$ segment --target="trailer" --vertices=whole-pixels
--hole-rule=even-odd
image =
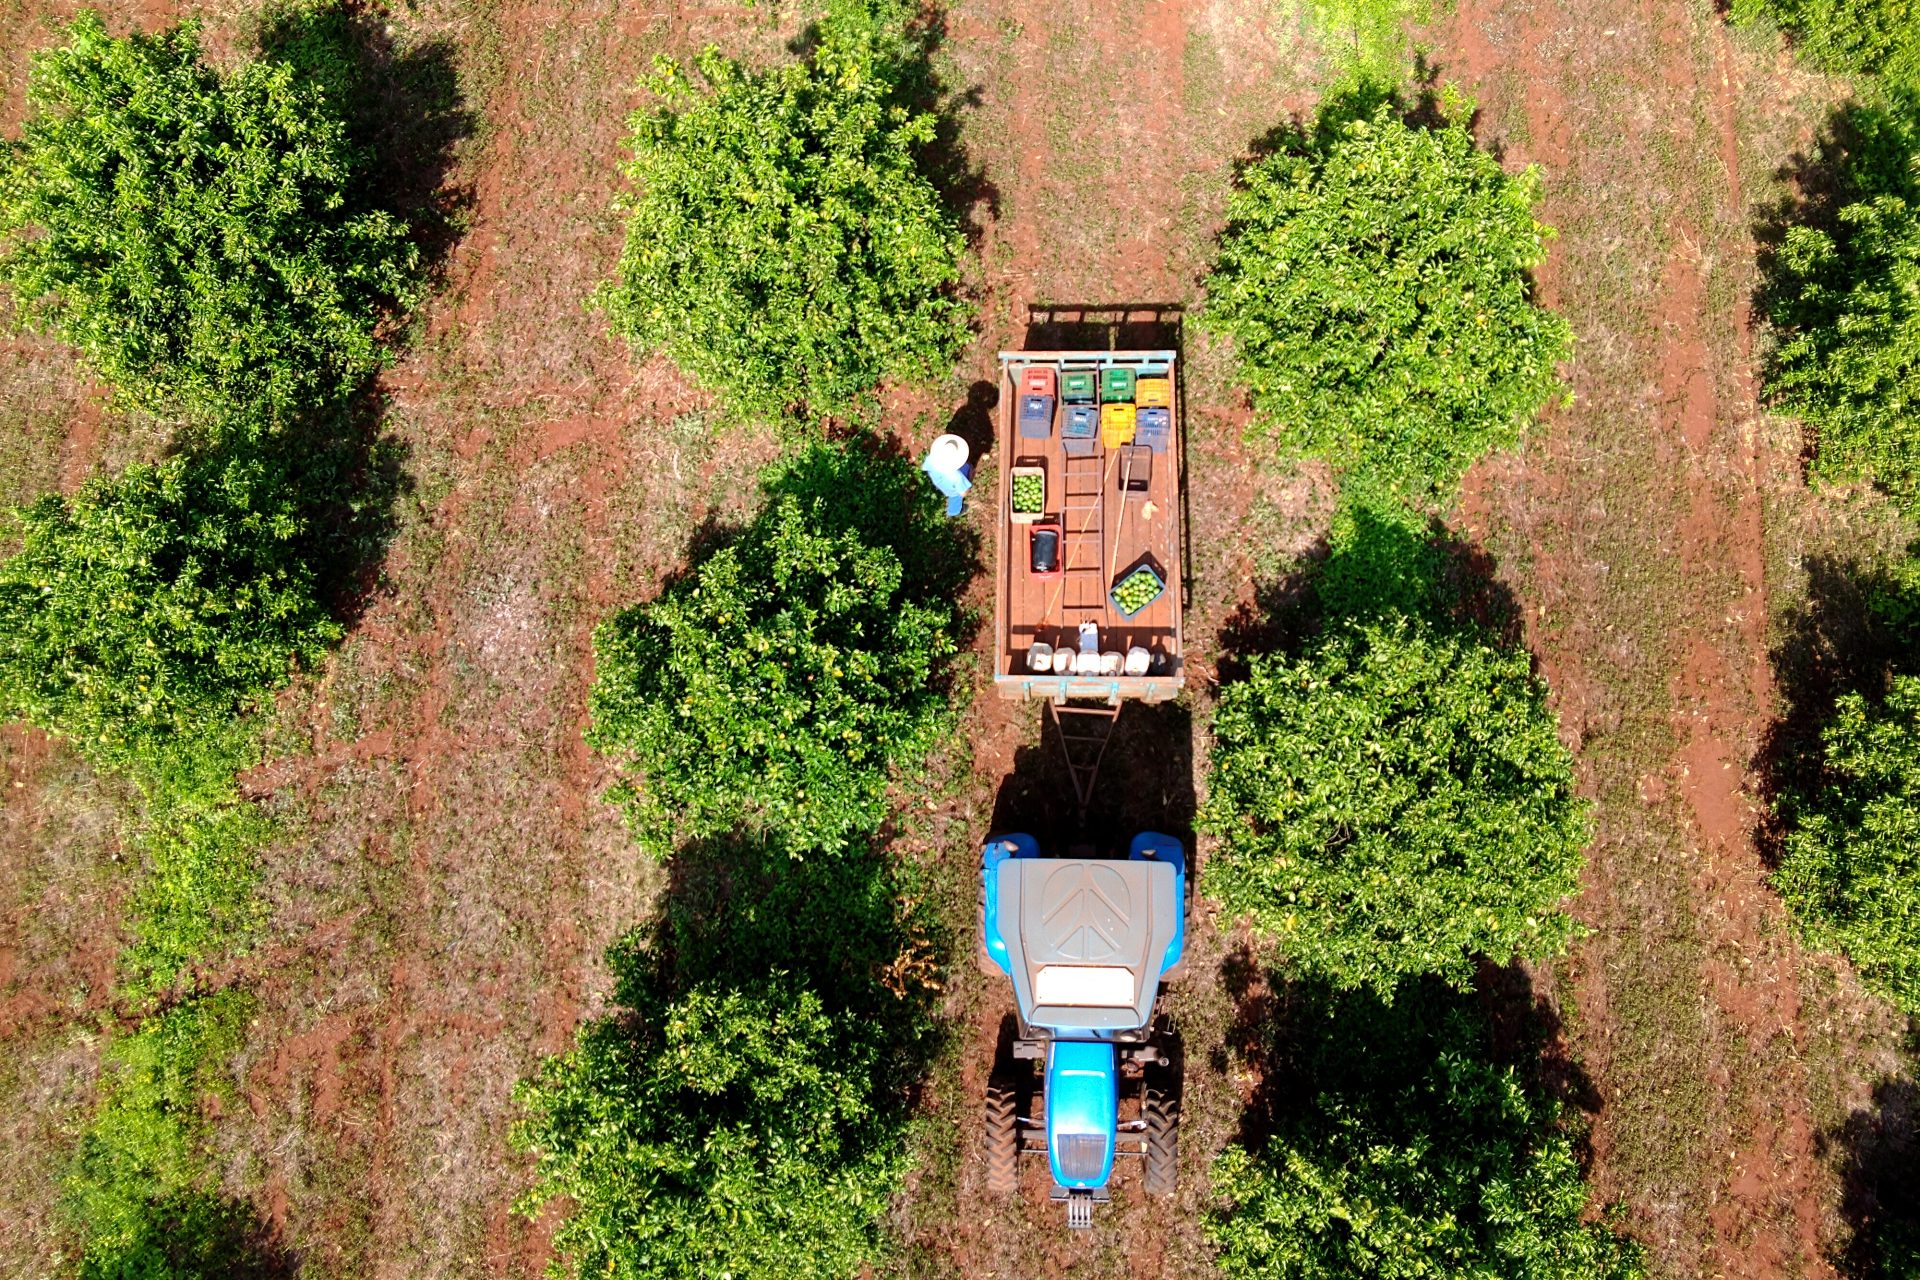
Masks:
[[[1008,699],[1095,700],[1116,706],[1124,700],[1167,701],[1184,686],[1182,639],[1182,437],[1176,352],[1164,351],[1014,351],[1001,353],[997,543],[998,557],[994,684],[998,695]],[[1154,598],[1129,613],[1115,597],[1115,588],[1143,568],[1164,587]],[[1014,509],[1016,480],[1030,492],[1036,478],[1043,495],[1040,512]],[[1056,539],[1056,563],[1034,567],[1034,539],[1049,535]],[[1083,662],[1082,629],[1089,622],[1098,629],[1098,664]],[[1064,648],[1072,655],[1063,671],[1051,656]],[[1045,646],[1047,669],[1036,667],[1035,645]],[[1150,413],[1156,426],[1143,433],[1142,415]]]
[[[1184,688],[1183,430],[1177,354],[1174,350],[1048,350],[1000,352],[996,534],[995,691],[1004,699],[1043,701],[1059,731],[1083,817],[1118,708],[1128,701],[1165,702]]]

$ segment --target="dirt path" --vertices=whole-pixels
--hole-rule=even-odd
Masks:
[[[945,57],[956,83],[983,87],[965,130],[998,195],[999,215],[983,237],[987,295],[969,378],[993,378],[995,350],[1025,343],[1029,306],[1038,303],[1192,303],[1235,158],[1276,120],[1275,86],[1292,87],[1302,49],[1267,15],[1211,0],[1155,0],[1137,7],[1110,0],[1004,0],[955,6]],[[1066,1234],[1041,1161],[1026,1162],[1021,1197],[1011,1207],[985,1194],[973,1139],[976,1115],[1010,998],[1006,985],[968,970],[956,975],[955,1013],[971,1031],[936,1113],[959,1133],[953,1172],[921,1180],[905,1208],[904,1229],[916,1250],[913,1275],[1186,1276],[1213,1273],[1199,1230],[1208,1163],[1237,1120],[1239,1093],[1221,1049],[1232,1007],[1216,976],[1224,950],[1209,926],[1195,924],[1191,982],[1171,1002],[1189,1048],[1182,1191],[1172,1203],[1147,1203],[1126,1166],[1118,1173],[1114,1199],[1084,1238]],[[1190,486],[1198,495],[1196,537],[1207,537],[1195,574],[1191,623],[1200,636],[1215,631],[1245,583],[1236,531],[1259,492],[1254,464],[1237,440],[1241,419],[1210,394],[1218,371],[1200,357],[1200,409],[1189,413]],[[959,882],[972,878],[978,840],[990,826],[1037,823],[1064,782],[1036,707],[1000,704],[983,682],[964,730],[975,760],[976,811],[970,828],[942,852]],[[1110,753],[1098,806],[1125,810],[1128,820],[1186,829],[1193,809],[1195,716],[1184,707],[1158,719],[1135,708],[1138,733]]]
[[[1816,1154],[1799,1004],[1802,964],[1755,848],[1752,761],[1772,712],[1763,516],[1771,467],[1757,422],[1747,300],[1754,280],[1747,194],[1787,153],[1774,60],[1736,46],[1715,16],[1688,4],[1626,5],[1590,0],[1565,8],[1471,0],[1459,7],[1441,62],[1485,103],[1481,135],[1545,169],[1546,219],[1561,230],[1542,290],[1575,324],[1574,408],[1555,415],[1532,452],[1485,468],[1471,480],[1466,523],[1488,522],[1503,563],[1526,582],[1530,633],[1598,808],[1599,831],[1580,914],[1595,930],[1570,963],[1573,1045],[1606,1100],[1594,1137],[1601,1194],[1626,1199],[1663,1275],[1820,1276],[1836,1185]]]

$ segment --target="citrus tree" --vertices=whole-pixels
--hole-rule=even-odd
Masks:
[[[87,753],[106,757],[224,720],[288,679],[296,662],[315,662],[342,632],[320,599],[293,484],[256,455],[179,455],[90,481],[70,499],[51,494],[16,514],[21,550],[0,565],[0,710],[68,735]]]
[[[1768,19],[1788,32],[1796,48],[1828,71],[1878,73],[1920,85],[1920,8],[1910,0],[1736,0],[1731,9],[1737,22]]]
[[[1232,914],[1247,916],[1301,971],[1388,994],[1407,975],[1439,974],[1460,987],[1470,982],[1477,958],[1542,957],[1563,949],[1573,928],[1560,904],[1575,891],[1588,831],[1585,805],[1574,796],[1571,762],[1524,652],[1503,651],[1479,634],[1403,617],[1332,623],[1296,657],[1255,656],[1246,679],[1224,687],[1213,721],[1214,749],[1203,823],[1221,838],[1208,886]]]
[[[1464,617],[1466,600],[1447,579],[1445,556],[1426,520],[1404,506],[1349,489],[1334,516],[1329,557],[1315,570],[1310,633],[1289,650],[1250,657],[1246,677],[1223,685],[1212,722],[1213,750],[1202,824],[1222,839],[1210,865],[1209,888],[1233,914],[1246,916],[1301,972],[1346,988],[1367,986],[1388,999],[1403,979],[1436,973],[1458,988],[1469,984],[1478,958],[1544,957],[1565,947],[1574,926],[1559,904],[1575,891],[1589,832],[1587,806],[1574,793],[1572,762],[1527,654]]]
[[[1486,449],[1512,444],[1543,404],[1560,392],[1554,367],[1569,354],[1570,334],[1564,322],[1534,303],[1529,272],[1542,261],[1550,231],[1532,215],[1539,188],[1537,169],[1509,176],[1494,157],[1477,148],[1460,112],[1431,125],[1409,123],[1402,105],[1365,84],[1328,100],[1314,128],[1286,132],[1271,152],[1242,170],[1207,286],[1201,326],[1234,339],[1240,373],[1258,412],[1258,427],[1415,500],[1447,497],[1465,468]]]
[[[1893,676],[1883,700],[1852,692],[1843,695],[1823,733],[1824,775],[1813,789],[1785,797],[1781,808],[1790,825],[1774,880],[1808,943],[1847,954],[1865,981],[1911,1014],[1920,1014],[1920,675]]]
[[[226,425],[334,399],[372,372],[382,357],[375,330],[389,303],[407,295],[419,258],[404,225],[386,212],[354,207],[347,195],[362,159],[350,149],[336,105],[278,61],[253,61],[223,75],[203,61],[193,23],[149,35],[113,38],[90,10],[68,27],[68,42],[34,58],[23,137],[0,158],[0,277],[26,321],[54,331],[133,402],[155,410],[204,409]]]
[[[769,477],[769,505],[750,527],[652,600],[610,618],[597,630],[589,741],[629,775],[616,790],[643,845],[663,856],[677,839],[716,835],[742,826],[759,829],[799,850],[837,848],[849,834],[879,826],[890,771],[924,755],[950,720],[948,677],[958,621],[951,573],[938,572],[919,542],[940,540],[932,493],[905,463],[820,443]]]
[[[1292,1030],[1302,1044],[1293,1059],[1273,1066],[1286,1103],[1274,1108],[1272,1135],[1261,1145],[1228,1147],[1215,1166],[1212,1183],[1221,1203],[1209,1215],[1205,1227],[1219,1250],[1218,1265],[1231,1280],[1457,1280],[1635,1280],[1646,1273],[1639,1247],[1592,1217],[1572,1135],[1563,1126],[1560,1106],[1514,1065],[1493,1061],[1486,1023],[1462,1001],[1428,989],[1385,1006],[1369,995],[1310,999]]]
[[[1764,373],[1766,393],[1779,408],[1803,417],[1811,429],[1814,473],[1824,479],[1869,481],[1885,491],[1910,515],[1920,515],[1920,167],[1920,87],[1873,92],[1840,116],[1838,170],[1841,194],[1830,210],[1809,209],[1807,220],[1788,228],[1769,265],[1763,300],[1777,339]]]
[[[710,47],[693,61],[698,81],[672,59],[661,59],[648,83],[662,105],[633,116],[626,242],[616,276],[599,295],[613,327],[640,349],[658,349],[744,412],[841,416],[882,379],[929,376],[949,366],[966,334],[970,311],[955,293],[965,239],[916,157],[934,138],[935,120],[903,100],[919,54],[905,32],[910,6],[895,0],[831,0],[812,52],[804,60],[763,70],[747,68]]]
[[[905,1174],[910,1083],[924,1067],[931,1024],[922,935],[882,862],[869,854],[800,864],[776,846],[720,845],[682,851],[674,892],[659,919],[612,949],[616,1011],[583,1027],[572,1051],[549,1059],[515,1093],[526,1112],[514,1140],[535,1155],[535,1185],[519,1207],[530,1215],[557,1196],[571,1207],[554,1240],[576,1276],[633,1280],[726,1275],[739,1280],[844,1280],[885,1256],[879,1225]]]

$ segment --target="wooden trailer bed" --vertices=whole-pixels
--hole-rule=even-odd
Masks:
[[[998,574],[995,616],[996,692],[1007,699],[1093,700],[1115,706],[1125,700],[1163,701],[1175,697],[1183,685],[1182,424],[1175,351],[1023,351],[1002,353],[998,424],[998,475],[995,516]],[[1065,435],[1070,410],[1062,393],[1067,373],[1092,370],[1099,381],[1108,369],[1132,371],[1136,380],[1165,379],[1148,385],[1165,397],[1171,425],[1157,444],[1116,444],[1100,434],[1070,442]],[[1082,622],[1098,627],[1097,652],[1122,655],[1122,670],[1034,670],[1029,655],[1035,642],[1079,653]],[[1047,431],[1023,434],[1021,422],[1022,381],[1033,368],[1051,370],[1056,395]],[[1115,586],[1144,564],[1166,583],[1157,598],[1129,618],[1110,595]],[[1011,509],[1014,474],[1036,468],[1044,472],[1044,510],[1036,522],[1017,522]],[[1058,534],[1057,573],[1034,572],[1031,541],[1035,530],[1052,527]],[[1124,660],[1130,650],[1145,650],[1146,674],[1126,674]]]

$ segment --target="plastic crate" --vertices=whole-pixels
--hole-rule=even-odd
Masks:
[[[1055,372],[1053,368],[1045,366],[1027,366],[1022,372],[1020,382],[1020,393],[1022,397],[1035,396],[1053,397],[1055,393]]]
[[[1054,398],[1049,395],[1022,395],[1019,407],[1019,433],[1022,438],[1045,439],[1051,435],[1054,412]]]
[[[1030,524],[1039,520],[1044,516],[1046,507],[1046,467],[1036,459],[1028,459],[1016,464],[1010,469],[1009,490],[1009,520],[1015,524]],[[1017,490],[1018,483],[1024,478],[1036,478],[1039,482],[1041,498],[1037,509],[1021,511],[1013,508],[1013,495]]]
[[[1088,404],[1069,404],[1066,408],[1061,431],[1064,439],[1093,439],[1098,433],[1100,414],[1095,406]]]
[[[1093,403],[1097,398],[1097,372],[1091,369],[1068,369],[1061,374],[1061,396],[1068,403]]]
[[[1109,590],[1109,601],[1117,612],[1125,619],[1131,619],[1150,606],[1165,592],[1165,581],[1158,572],[1149,565],[1141,564],[1120,575]],[[1118,593],[1121,586],[1138,575],[1145,575],[1153,584],[1153,592],[1143,603],[1130,611],[1120,604]]]
[[[1135,442],[1146,446],[1156,453],[1166,453],[1171,437],[1171,409],[1154,407],[1138,407],[1136,413]]]
[[[1100,432],[1103,445],[1110,449],[1131,443],[1136,432],[1136,417],[1135,406],[1131,403],[1107,403],[1101,408]]]
[[[1135,389],[1135,373],[1133,369],[1124,367],[1113,367],[1102,370],[1101,381],[1101,398],[1103,402],[1130,402],[1134,399]]]
[[[1171,406],[1171,386],[1170,379],[1163,377],[1141,377],[1136,383],[1135,402],[1141,406],[1165,408]]]

